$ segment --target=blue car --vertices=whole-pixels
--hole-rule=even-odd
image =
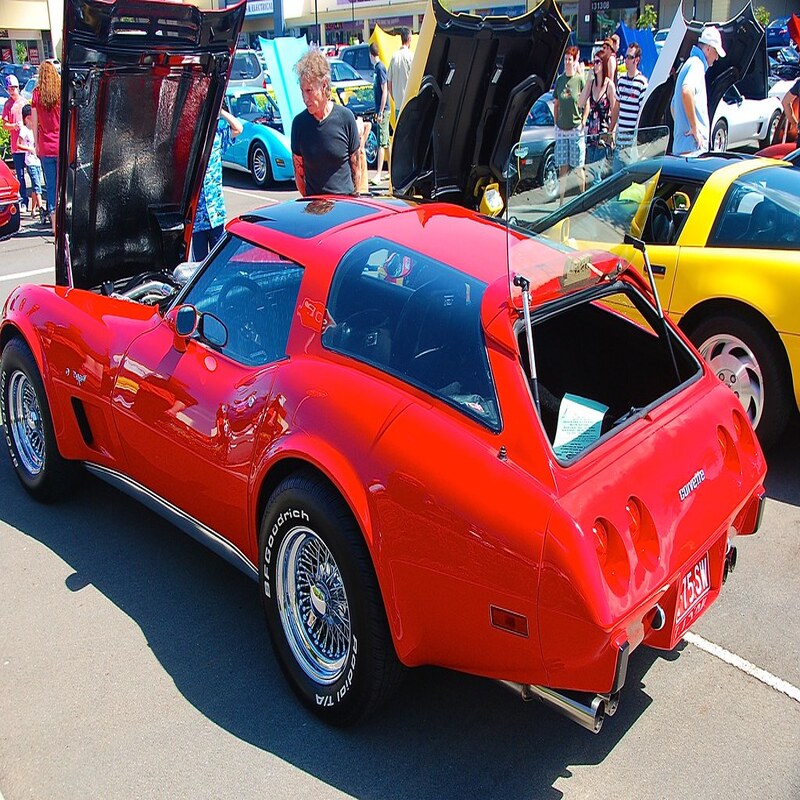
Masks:
[[[766,39],[767,47],[780,47],[789,45],[791,40],[788,28],[789,16],[784,16],[773,20],[766,26]]]
[[[226,100],[229,111],[242,122],[244,130],[222,156],[223,166],[250,173],[256,185],[262,188],[279,181],[292,181],[294,177],[290,141],[284,134],[280,111],[266,89],[251,87],[229,87],[226,92]]]

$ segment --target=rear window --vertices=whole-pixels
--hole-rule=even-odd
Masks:
[[[332,321],[321,339],[327,348],[372,365],[423,390],[494,430],[500,427],[499,409],[490,372],[480,319],[480,304],[486,285],[452,268],[401,245],[375,238],[356,246],[342,260],[334,276],[327,310]]]
[[[800,250],[800,232],[797,221],[800,216],[800,174],[795,168],[767,167],[743,175],[731,184],[709,240],[710,246],[762,249]]]
[[[677,336],[657,318],[654,308],[629,284],[619,281],[614,285],[590,289],[554,313],[549,309],[534,313],[532,335],[536,380],[532,380],[526,332],[522,323],[517,330],[523,368],[531,386],[531,397],[538,396],[541,422],[556,456],[565,463],[578,458],[600,440],[674,393],[687,381],[701,374],[700,363]]]
[[[230,76],[232,80],[244,80],[256,78],[261,75],[262,69],[255,53],[249,52],[235,54],[232,70]]]

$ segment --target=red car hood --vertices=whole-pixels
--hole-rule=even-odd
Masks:
[[[190,5],[142,0],[68,0],[65,9],[65,31],[62,87],[61,163],[67,166],[59,171],[56,258],[56,282],[86,289],[146,271],[170,269],[185,259],[197,198],[210,151],[235,46],[245,13],[244,3],[221,11],[203,12]]]

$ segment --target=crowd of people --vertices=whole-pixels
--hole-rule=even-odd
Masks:
[[[617,35],[605,39],[592,58],[590,71],[585,69],[576,46],[566,48],[562,71],[554,83],[555,158],[560,180],[560,198],[563,203],[567,176],[571,173],[579,191],[625,163],[626,155],[636,143],[637,129],[648,82],[640,68],[642,51],[634,41],[620,54]],[[357,193],[368,189],[364,145],[371,126],[331,99],[331,72],[328,60],[320,49],[312,46],[295,67],[306,108],[293,121],[291,143],[296,185],[302,195]],[[60,75],[51,61],[40,67],[37,84],[29,104],[21,95],[17,78],[12,74],[4,80],[9,96],[2,113],[2,125],[9,131],[12,156],[19,181],[22,208],[53,225],[59,149]],[[707,25],[678,73],[670,107],[674,123],[672,153],[695,156],[709,150],[709,120],[705,74],[718,58],[726,57],[719,29]],[[380,185],[389,155],[391,106],[398,113],[403,104],[412,61],[410,28],[401,28],[401,45],[386,66],[375,43],[369,47],[374,73],[375,126],[378,145],[376,172],[370,184]],[[226,217],[222,195],[221,154],[242,128],[238,120],[223,110],[215,136],[210,163],[202,186],[193,238],[194,258],[202,258],[221,235]],[[46,206],[42,201],[42,186],[47,190]],[[24,172],[31,179],[29,195]]]
[[[606,38],[593,56],[591,73],[587,78],[577,47],[568,47],[564,56],[564,68],[554,85],[555,158],[560,180],[560,198],[563,203],[567,175],[574,173],[578,191],[582,192],[587,184],[621,168],[634,150],[642,107],[648,84],[647,78],[640,69],[642,53],[640,46],[632,41],[622,57],[625,70],[618,70],[619,37]],[[708,151],[710,126],[705,74],[718,58],[725,58],[725,53],[719,29],[706,25],[678,73],[670,108],[674,122],[672,152],[677,155],[696,156]]]
[[[60,74],[52,62],[46,60],[39,69],[36,86],[29,103],[20,92],[19,81],[15,75],[9,74],[5,79],[5,88],[9,95],[2,110],[2,125],[9,132],[11,152],[17,178],[20,184],[20,197],[23,210],[33,216],[40,216],[45,223],[55,227],[54,214],[56,195],[59,147],[61,85]],[[26,170],[31,184],[31,191],[29,197],[25,176]],[[42,202],[43,186],[47,192],[46,206]]]

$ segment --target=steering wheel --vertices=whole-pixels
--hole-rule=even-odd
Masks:
[[[258,327],[256,323],[257,312],[264,298],[261,287],[253,280],[243,275],[234,275],[222,285],[217,302],[217,314],[228,328],[232,349],[243,355],[248,355],[259,349],[258,342]],[[235,298],[238,293],[245,294],[243,298]]]
[[[671,242],[674,225],[674,216],[672,211],[666,201],[663,198],[657,197],[653,200],[650,215],[650,223],[651,237],[654,244],[668,244]]]

